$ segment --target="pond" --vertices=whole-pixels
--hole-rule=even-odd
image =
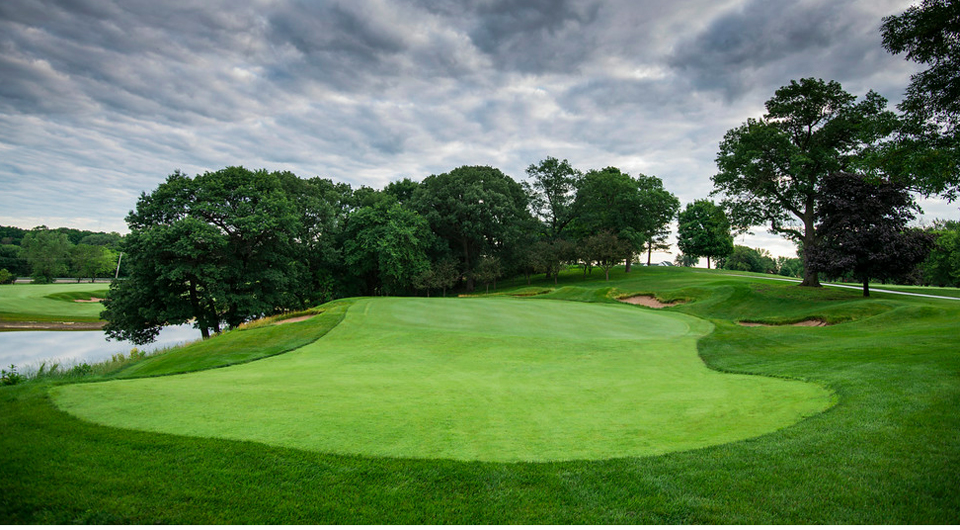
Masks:
[[[140,347],[125,341],[107,341],[104,331],[22,331],[0,332],[0,366],[5,369],[14,364],[21,373],[34,371],[41,363],[46,362],[48,367],[54,363],[59,363],[62,369],[84,362],[93,363],[109,359],[117,353],[128,354],[133,347],[147,352],[200,339],[200,332],[189,324],[170,326],[162,329],[156,341]]]

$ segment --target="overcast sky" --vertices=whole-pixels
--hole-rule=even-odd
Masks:
[[[192,175],[233,165],[291,171],[304,178],[316,176],[378,188],[403,177],[417,180],[464,165],[493,165],[518,180],[526,178],[525,167],[553,155],[583,170],[615,166],[626,172],[659,176],[684,205],[711,193],[718,144],[727,130],[764,113],[763,103],[792,79],[813,77],[836,80],[857,97],[872,89],[897,104],[916,66],[883,50],[878,28],[884,16],[901,12],[912,2],[888,0],[691,0],[483,0],[205,1],[152,0],[3,0],[0,4],[0,224],[29,228],[38,225],[127,232],[123,219],[143,191],[150,192],[177,168]],[[775,255],[793,255],[793,245],[761,229],[736,243],[767,248]],[[926,220],[958,217],[957,205],[925,200]]]

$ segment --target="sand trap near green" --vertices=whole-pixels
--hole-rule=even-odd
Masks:
[[[192,436],[237,439],[321,452],[384,457],[434,458],[504,462],[570,460],[653,455],[745,439],[783,428],[829,407],[833,400],[826,390],[814,384],[772,378],[718,373],[707,369],[696,353],[696,340],[713,330],[711,323],[685,315],[626,306],[543,300],[406,298],[357,300],[341,323],[320,340],[297,351],[233,367],[175,376],[63,386],[51,391],[57,406],[83,419],[110,426]]]

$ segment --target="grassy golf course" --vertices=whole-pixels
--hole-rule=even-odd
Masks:
[[[0,389],[0,520],[12,523],[755,523],[960,523],[960,302],[883,294],[864,299],[854,290],[801,288],[781,282],[676,268],[613,271],[610,282],[571,271],[554,284],[505,283],[495,296],[453,299],[358,299],[330,303],[320,314],[301,322],[252,326],[94,376],[49,378]],[[616,300],[637,293],[686,302],[664,310],[629,306]],[[788,324],[812,319],[832,324],[825,327],[743,327],[738,322]]]
[[[93,300],[103,298],[106,294],[109,285],[102,284],[78,283],[80,284],[54,284],[38,285],[28,284],[0,285],[0,330],[4,323],[38,323],[40,328],[45,324],[68,322],[75,323],[91,323],[99,321],[99,315],[103,308],[102,304],[95,302],[81,302],[77,300]]]

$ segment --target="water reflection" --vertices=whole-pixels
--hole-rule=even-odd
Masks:
[[[48,364],[59,363],[61,367],[69,367],[82,362],[92,363],[110,359],[114,354],[121,353],[127,354],[134,347],[146,351],[172,346],[200,339],[200,332],[188,324],[177,326],[170,326],[162,329],[156,342],[143,346],[138,346],[125,341],[107,341],[104,331],[20,331],[0,333],[0,367],[7,368],[12,364],[22,371],[38,367],[42,361]]]

